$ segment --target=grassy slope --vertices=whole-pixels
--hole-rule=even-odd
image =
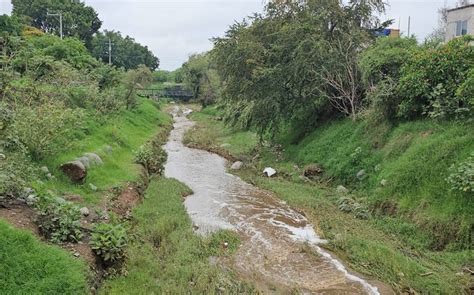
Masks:
[[[68,151],[60,155],[46,160],[44,164],[49,167],[57,178],[53,181],[46,182],[45,188],[61,193],[72,193],[82,195],[87,203],[92,204],[97,203],[101,198],[103,191],[115,186],[120,186],[129,181],[137,180],[139,176],[139,165],[135,164],[133,152],[154,135],[171,125],[171,118],[165,113],[157,110],[158,105],[153,101],[142,99],[136,109],[125,111],[101,125],[89,121],[87,134],[82,135],[82,139],[72,143]],[[58,169],[61,164],[81,156],[87,152],[96,152],[103,160],[105,165],[89,168],[85,185],[76,185],[70,182]],[[103,148],[109,144],[114,151],[108,155]],[[88,184],[92,184],[98,187],[98,192],[92,191]]]
[[[139,166],[133,163],[133,151],[148,140],[154,135],[165,130],[171,125],[171,118],[164,112],[157,110],[158,105],[148,100],[140,100],[138,107],[130,111],[125,111],[101,125],[93,121],[89,121],[87,133],[79,134],[79,139],[71,144],[71,148],[64,153],[46,160],[45,163],[58,179],[35,185],[40,191],[48,189],[60,195],[67,193],[78,194],[85,198],[86,203],[91,204],[99,202],[104,191],[114,186],[121,186],[124,182],[138,180],[140,171]],[[62,249],[44,245],[30,234],[8,227],[4,224],[0,223],[0,283],[0,293],[5,290],[13,290],[7,294],[19,293],[50,294],[64,294],[85,293],[85,265],[71,258],[70,254]],[[60,164],[82,155],[85,152],[96,152],[103,158],[104,166],[90,168],[86,185],[74,185],[56,169]],[[110,155],[101,150],[106,145],[112,146],[113,151]],[[90,189],[89,182],[99,187],[99,191],[95,192]]]
[[[5,294],[86,294],[86,277],[87,267],[83,262],[74,258],[68,253],[57,247],[44,244],[31,234],[27,232],[17,230],[0,220],[0,293]]]
[[[430,250],[436,243],[436,232],[423,230],[415,221],[450,225],[446,220],[456,219],[472,225],[473,204],[448,191],[444,183],[445,173],[452,161],[457,161],[466,156],[474,143],[473,136],[466,127],[451,125],[440,125],[430,122],[407,123],[398,127],[382,138],[375,136],[377,130],[372,130],[370,135],[362,122],[355,125],[351,122],[340,121],[319,129],[296,146],[285,144],[287,160],[276,160],[274,154],[264,150],[260,151],[261,159],[259,163],[252,163],[252,167],[239,172],[241,177],[262,187],[273,191],[292,205],[304,209],[321,234],[330,241],[329,247],[347,260],[357,271],[373,275],[392,284],[397,291],[413,289],[425,293],[462,294],[469,283],[469,275],[459,273],[466,264],[473,263],[472,251],[434,251]],[[301,171],[294,168],[294,162],[299,164],[318,163],[324,166],[327,174],[338,182],[345,183],[361,201],[372,203],[389,200],[398,204],[400,212],[394,217],[378,217],[362,221],[338,210],[336,203],[339,197],[332,187],[313,183],[304,183],[300,178]],[[232,153],[249,158],[248,151],[254,150],[256,142],[249,133],[237,132],[234,138],[232,131],[213,119],[214,111],[207,110],[192,116],[198,123],[196,130],[188,134],[186,140],[204,146],[209,145],[209,134],[213,134],[214,145],[229,143],[231,138],[236,144],[225,148],[232,148]],[[271,179],[256,176],[264,165],[275,166],[283,177]],[[366,169],[368,176],[363,182],[356,181],[354,175],[361,169]],[[388,185],[382,188],[378,185],[381,179],[388,179]],[[352,155],[359,146],[362,152]],[[375,140],[380,148],[374,150]],[[461,245],[467,241],[458,241]],[[446,226],[439,231],[450,228]]]
[[[189,189],[176,180],[161,178],[152,180],[146,193],[144,202],[134,210],[134,225],[133,230],[136,236],[129,246],[128,253],[127,269],[128,275],[107,282],[102,289],[102,294],[212,294],[224,290],[229,293],[252,292],[249,287],[235,282],[232,275],[226,271],[210,266],[208,256],[224,256],[229,255],[236,249],[239,242],[234,233],[223,231],[205,239],[194,234],[191,222],[182,203],[183,195],[189,194]],[[228,250],[222,250],[221,245],[225,241],[230,243]]]

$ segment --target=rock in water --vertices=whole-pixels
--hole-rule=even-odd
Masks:
[[[274,169],[270,167],[266,167],[268,168],[265,168],[263,172],[267,177],[271,177],[277,174],[277,171]]]
[[[94,153],[85,153],[84,156],[88,158],[90,163],[94,165],[102,165],[103,163],[102,159],[96,154]]]
[[[242,168],[243,164],[243,162],[239,161],[237,161],[233,163],[231,167],[232,170],[240,170]]]
[[[79,161],[73,161],[64,164],[60,166],[61,171],[70,178],[70,180],[76,183],[83,183],[87,175],[87,171],[85,166]]]

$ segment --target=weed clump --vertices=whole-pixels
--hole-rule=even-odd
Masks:
[[[90,244],[92,249],[97,256],[106,264],[110,264],[119,263],[123,261],[126,255],[126,247],[128,242],[128,238],[126,229],[124,225],[120,224],[101,223],[96,225],[91,236]]]
[[[41,232],[54,243],[71,242],[78,242],[83,236],[80,223],[81,215],[79,208],[70,202],[62,202],[54,200],[55,201],[47,201],[39,205],[39,214],[37,222]]]
[[[464,193],[474,193],[474,153],[469,157],[464,162],[460,163],[457,167],[453,165],[450,169],[451,173],[446,180],[451,185],[451,189],[456,191],[460,191]]]

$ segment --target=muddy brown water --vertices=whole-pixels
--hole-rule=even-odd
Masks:
[[[341,262],[319,246],[326,242],[320,239],[306,218],[270,193],[250,185],[234,175],[227,173],[228,162],[218,155],[201,150],[187,148],[182,142],[184,134],[194,123],[185,116],[191,111],[177,106],[172,111],[175,123],[165,148],[168,154],[168,158],[165,168],[165,175],[183,182],[193,190],[193,194],[186,199],[185,206],[199,233],[204,235],[220,229],[229,229],[237,231],[242,237],[242,243],[233,260],[233,267],[242,276],[252,281],[265,293],[283,293],[294,291],[304,294],[380,294],[379,289],[360,277],[348,272]]]

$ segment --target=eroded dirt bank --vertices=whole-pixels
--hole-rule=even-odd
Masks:
[[[195,193],[186,199],[185,205],[198,231],[203,234],[220,229],[234,229],[242,236],[242,245],[234,257],[233,266],[243,277],[253,282],[265,292],[276,292],[297,291],[302,293],[323,294],[383,294],[376,285],[348,272],[342,264],[319,246],[323,243],[305,217],[285,204],[270,193],[257,188],[226,172],[226,160],[218,155],[204,151],[185,147],[182,142],[184,134],[194,123],[185,117],[189,111],[176,107],[173,111],[175,123],[168,142],[165,147],[168,154],[168,160],[165,166],[165,176],[178,179],[190,187]]]

